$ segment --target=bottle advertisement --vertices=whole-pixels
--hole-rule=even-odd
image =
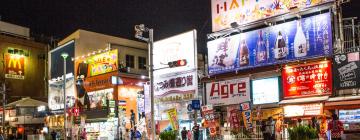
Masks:
[[[332,53],[332,42],[331,18],[330,13],[325,13],[307,17],[287,22],[235,35],[210,41],[207,44],[208,52],[209,74],[211,75],[235,71],[257,67],[266,66],[285,63],[298,60],[302,60],[326,56],[330,56]]]

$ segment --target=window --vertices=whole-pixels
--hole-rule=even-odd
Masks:
[[[132,55],[126,55],[126,67],[134,68],[134,64],[135,66],[134,61],[134,56]]]
[[[138,57],[138,68],[141,69],[146,70],[146,58],[144,57]]]

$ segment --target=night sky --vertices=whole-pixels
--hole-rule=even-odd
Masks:
[[[199,42],[199,47],[205,48],[206,42],[206,34],[211,32],[211,0],[1,0],[0,9],[1,20],[15,24],[29,27],[34,34],[43,34],[47,36],[53,36],[56,38],[61,39],[78,29],[83,29],[92,31],[135,40],[134,35],[134,25],[142,23],[154,29],[155,40],[157,40],[193,29],[197,29]],[[359,15],[360,4],[360,0],[352,0],[352,4],[346,4],[344,11],[345,18],[346,17]]]

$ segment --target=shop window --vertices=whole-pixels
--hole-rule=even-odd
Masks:
[[[132,55],[126,55],[126,67],[134,68],[135,64],[134,63],[134,56]]]
[[[144,57],[138,57],[138,68],[141,69],[146,70],[146,58]]]

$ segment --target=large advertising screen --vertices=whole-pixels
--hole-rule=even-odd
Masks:
[[[330,95],[332,92],[332,80],[331,61],[323,61],[319,62],[294,66],[288,66],[284,68],[282,72],[282,76],[283,88],[284,98],[291,98],[302,97],[322,95]]]
[[[279,77],[270,77],[272,78],[268,78],[262,79],[252,80],[251,88],[253,101],[253,104],[266,104],[279,102],[279,92],[280,94],[279,85]]]
[[[86,63],[88,64],[88,68],[90,73],[90,76],[94,76],[111,72],[118,70],[118,50],[116,49],[112,50],[110,50],[110,51],[95,55],[90,57],[86,59]]]
[[[214,40],[207,43],[208,53],[209,74],[211,75],[223,73],[245,69],[262,66],[285,63],[290,61],[307,59],[317,57],[332,55],[332,39],[331,20],[330,13],[325,13],[317,15],[272,26],[247,32],[224,38]]]
[[[206,85],[206,92],[207,104],[209,104],[215,106],[226,105],[237,104],[250,101],[250,89],[249,78],[238,78],[240,79],[235,79],[216,82],[208,83]]]
[[[70,60],[73,58],[74,58],[75,52],[75,42],[76,41],[72,40],[60,46],[55,49],[50,51],[49,54],[50,69],[49,70],[50,74],[50,78],[52,79],[60,77],[62,77],[64,73],[63,71],[64,65],[63,57],[60,55],[63,53],[68,53],[69,56],[67,57],[66,64],[66,73],[70,73],[74,74],[74,62]]]
[[[158,41],[154,43],[154,51],[153,55],[154,69],[154,91],[156,102],[170,102],[188,100],[194,99],[197,91],[197,72],[196,31],[195,30],[184,33],[165,39]],[[185,65],[177,67],[170,68],[168,64],[170,62],[178,61],[179,60],[186,60]]]
[[[290,9],[299,8],[300,10],[309,7],[314,6],[334,0],[211,0],[212,24],[212,31],[215,32],[220,30],[229,28],[231,27],[231,23],[244,24],[254,21],[267,18],[286,13],[290,12]]]
[[[342,89],[359,88],[360,86],[360,77],[359,79],[360,73],[360,53],[358,52],[352,52],[352,53],[337,55],[334,58],[334,75],[335,73],[334,80],[334,87],[337,89]]]

